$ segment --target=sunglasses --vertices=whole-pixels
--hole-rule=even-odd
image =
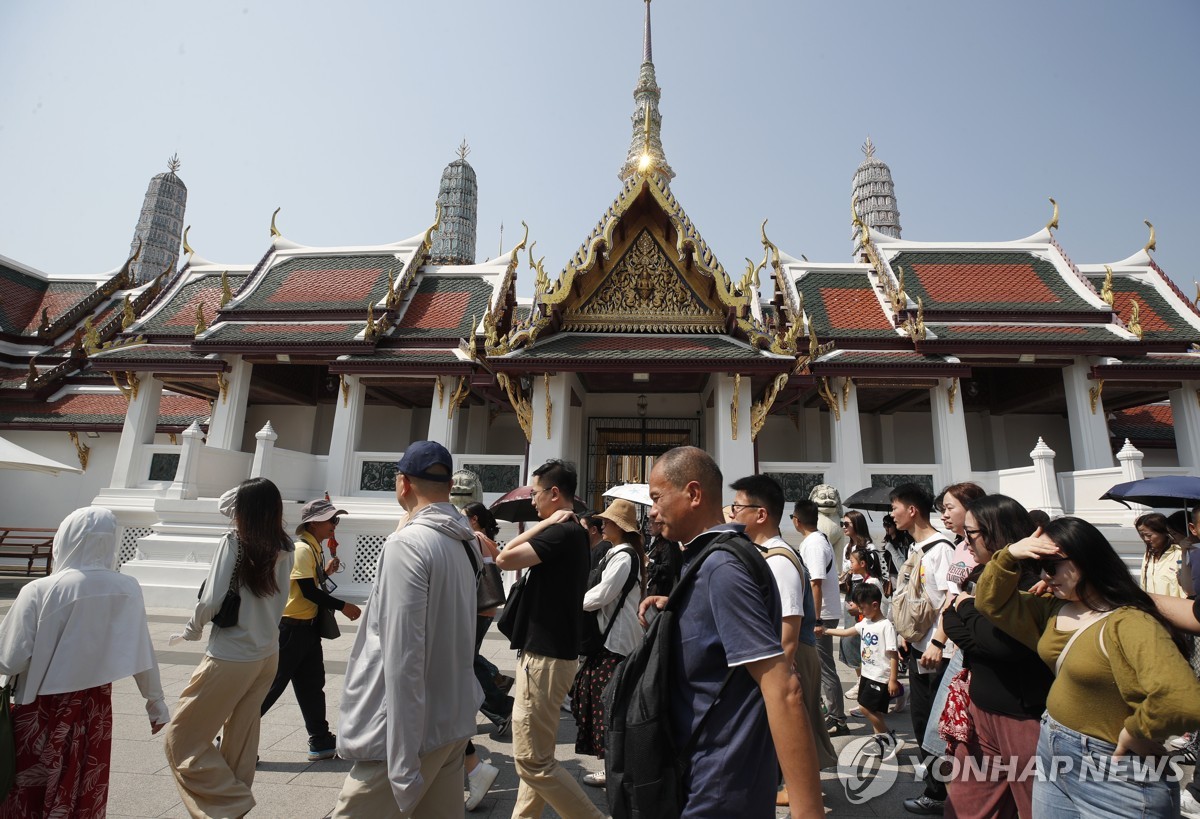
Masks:
[[[1059,565],[1067,561],[1067,558],[1041,558],[1036,561],[1036,566],[1039,571],[1044,573],[1051,577],[1056,575]]]
[[[759,509],[764,508],[760,505],[746,504],[739,504],[735,503],[730,505],[730,509],[731,515],[735,516],[739,514],[742,509]]]
[[[328,521],[332,525],[336,527],[340,522],[340,516],[335,516]]]
[[[844,528],[848,528],[852,525],[850,521],[841,521],[841,527]]]

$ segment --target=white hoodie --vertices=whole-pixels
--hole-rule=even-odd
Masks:
[[[407,814],[415,807],[421,785],[420,756],[444,745],[470,737],[476,731],[475,714],[484,696],[473,672],[476,619],[476,579],[462,541],[467,541],[480,565],[483,560],[467,520],[449,503],[435,503],[418,510],[402,529],[387,537],[380,555],[377,574],[347,665],[338,726],[338,755],[347,760],[387,761],[390,782],[399,809]]]
[[[37,696],[82,691],[133,675],[146,701],[151,724],[169,722],[169,712],[163,697],[158,668],[150,638],[142,594],[137,580],[117,572],[116,520],[111,510],[88,506],[71,513],[59,527],[53,541],[53,574],[25,584],[0,627],[0,674],[19,675],[14,703],[31,704]]]

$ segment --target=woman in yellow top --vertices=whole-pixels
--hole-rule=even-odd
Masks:
[[[1183,642],[1140,588],[1103,534],[1084,520],[1069,517],[1053,520],[1030,536],[997,552],[982,574],[976,590],[976,608],[1006,632],[1032,648],[1057,675],[1047,699],[1037,750],[1039,774],[1033,790],[1033,817],[1174,816],[1179,812],[1178,772],[1166,756],[1161,741],[1200,725],[1200,686],[1185,658]],[[1039,597],[1017,590],[1022,559],[1036,559],[1053,597]]]
[[[1186,597],[1180,586],[1179,573],[1183,558],[1183,551],[1173,540],[1166,516],[1160,513],[1151,513],[1140,516],[1135,522],[1135,527],[1146,548],[1140,571],[1140,587],[1148,593],[1174,597]]]

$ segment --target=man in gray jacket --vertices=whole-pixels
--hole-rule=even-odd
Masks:
[[[476,612],[476,579],[467,548],[474,550],[476,563],[482,563],[470,526],[448,499],[453,467],[450,453],[437,442],[419,441],[410,445],[397,465],[396,496],[407,513],[407,523],[384,542],[376,579],[347,664],[338,731],[338,755],[354,762],[340,793],[333,817],[408,817],[418,812],[431,816],[462,815],[463,751],[475,728],[475,715],[483,696],[472,670]]]

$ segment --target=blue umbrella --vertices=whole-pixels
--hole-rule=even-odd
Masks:
[[[1188,501],[1200,501],[1200,477],[1174,475],[1154,477],[1118,484],[1109,489],[1100,499],[1114,500],[1128,505],[1135,503],[1155,508],[1181,508],[1186,506]]]

